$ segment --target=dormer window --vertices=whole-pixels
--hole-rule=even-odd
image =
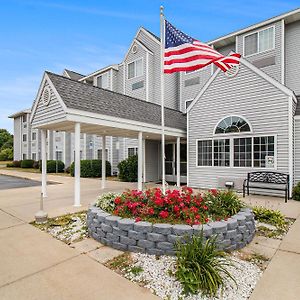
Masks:
[[[105,73],[103,74],[98,77],[97,78],[97,86],[101,88],[108,89],[109,87],[109,78],[108,73]]]
[[[244,37],[244,55],[247,56],[260,53],[269,50],[274,49],[275,43],[275,31],[274,26],[267,28],[248,35]]]
[[[128,64],[127,73],[128,71],[128,79],[129,79],[141,76],[143,75],[143,62],[141,57],[140,59],[139,59]]]
[[[23,124],[24,123],[28,122],[27,121],[27,116],[25,113],[22,117]]]

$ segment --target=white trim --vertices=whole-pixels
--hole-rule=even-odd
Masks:
[[[238,53],[238,36],[236,36],[235,39],[235,52]]]
[[[252,32],[245,35],[243,35],[243,56],[246,58],[260,54],[270,51],[271,51],[275,49],[275,34],[276,30],[275,25],[270,25],[272,26],[265,27]],[[260,32],[270,29],[271,28],[273,28],[273,48],[268,49],[261,51],[259,50],[259,46]],[[245,38],[249,36],[253,35],[256,34],[257,34],[257,52],[250,54],[246,56],[245,53]]]
[[[96,125],[100,125],[117,128],[123,129],[127,129],[135,131],[140,131],[141,129],[145,132],[154,133],[161,133],[161,126],[152,124],[146,123],[125,119],[94,113],[88,112],[84,112],[83,116],[83,111],[74,109],[69,109],[66,120],[68,121],[79,122],[84,123]],[[183,137],[187,136],[184,130],[166,127],[166,132],[170,135]],[[55,121],[51,123],[56,123]]]
[[[225,170],[232,169],[241,169],[274,170],[272,171],[277,170],[277,153],[278,149],[277,140],[277,133],[253,134],[253,132],[250,136],[248,135],[241,134],[237,136],[229,136],[225,137],[219,136],[215,136],[207,138],[202,138],[196,139],[196,158],[195,167],[198,168],[206,168],[227,169]],[[254,146],[253,139],[257,137],[267,137],[269,136],[273,136],[274,138],[274,168],[259,167],[255,167],[253,166],[254,160],[254,150],[253,152]],[[234,145],[233,140],[237,138],[251,138],[252,142],[252,153],[251,162],[252,166],[250,167],[247,166],[243,167],[238,167],[234,166],[234,160],[233,162],[234,154]],[[230,144],[229,143],[230,149],[230,165],[228,166],[214,166],[214,144],[213,142],[216,140],[226,140],[224,139],[228,139]],[[198,141],[208,141],[208,140],[212,141],[212,164],[211,166],[199,166],[198,163]]]
[[[186,103],[190,101],[191,101],[192,104],[192,102],[194,99],[192,98],[190,99],[184,100],[184,110],[182,111],[186,112],[187,110]],[[190,104],[190,105],[191,105],[191,104]]]
[[[178,84],[179,92],[179,110],[183,112],[182,105],[182,72],[180,72],[178,73],[179,79],[179,86]]]
[[[290,186],[290,196],[292,196],[292,192],[294,177],[294,160],[293,137],[293,106],[292,97],[289,97],[288,107],[289,111],[288,116],[288,141],[289,147],[288,151],[289,157],[289,167],[290,183],[289,188]]]
[[[137,34],[131,43],[124,57],[123,61],[126,61],[128,56],[132,53],[131,50],[134,45],[135,44],[139,45],[142,49],[152,55],[153,55],[153,52],[150,50],[137,39]]]
[[[136,36],[142,31],[144,33],[155,42],[160,45],[160,41],[156,38],[150,33],[142,27],[138,30],[138,31],[136,35]]]
[[[94,86],[105,89],[109,89],[112,90],[112,68],[109,72],[105,72],[99,75],[95,76],[94,77]],[[105,76],[106,74],[107,76],[107,87],[98,86],[98,78],[101,77]]]
[[[226,35],[210,41],[209,40],[208,44],[214,44],[216,43],[232,37],[240,35],[248,31],[254,30],[260,27],[266,26],[270,24],[274,23],[282,19],[284,19],[293,15],[300,14],[300,8],[295,10],[294,10],[280,15],[269,19],[264,21],[245,28]]]
[[[146,141],[143,137],[143,181],[145,184],[146,180]]]
[[[118,71],[118,66],[120,65],[116,64],[112,64],[114,65],[110,65],[94,72],[84,77],[79,79],[78,81],[80,82],[84,82],[87,79],[91,77],[95,77],[94,76],[99,74],[99,75],[104,72],[108,71],[110,69],[116,69],[114,70]]]
[[[110,72],[110,90],[113,91],[113,69],[111,69]]]
[[[259,69],[245,59],[241,57],[240,62],[242,64],[247,67],[251,70],[256,73],[262,78],[280,90],[285,94],[292,97],[295,103],[297,103],[297,100],[293,92],[288,88]],[[188,114],[195,104],[209,87],[215,79],[221,70],[218,68],[213,75],[206,83],[195,98],[194,99],[194,100],[187,110]]]
[[[285,82],[285,22],[283,18],[281,21],[281,31],[282,29],[281,38],[281,82],[284,86]]]
[[[187,186],[189,186],[189,181],[190,177],[189,172],[189,168],[190,154],[189,147],[190,149],[189,140],[189,114],[187,114]],[[197,157],[196,155],[196,159],[197,161]]]
[[[107,151],[111,152],[109,154],[110,158],[111,170],[111,176],[113,172],[113,138],[111,135],[110,140],[110,150]]]
[[[242,132],[242,135],[243,134],[249,133],[253,133],[253,129],[251,124],[248,120],[247,118],[246,118],[242,115],[237,115],[234,114],[230,115],[226,115],[226,116],[221,118],[216,124],[213,131],[213,135],[220,136],[236,135],[240,135],[241,134],[241,132],[231,133],[219,133],[217,134],[215,133],[218,126],[220,122],[221,122],[225,119],[229,117],[237,117],[243,119],[245,121],[246,121],[250,128],[250,131],[248,132]]]
[[[127,70],[126,79],[129,80],[136,79],[140,77],[143,77],[144,75],[144,58],[142,57],[138,57],[140,58],[137,58],[127,63],[126,62]],[[142,62],[142,74],[137,76],[136,73],[136,62],[138,61],[141,60]],[[134,70],[135,76],[130,78],[128,78],[128,69],[129,71],[128,65],[134,63]]]
[[[146,72],[145,76],[146,88],[145,86],[146,90],[146,100],[148,103],[149,99],[149,54],[150,53],[146,52],[145,69],[146,67],[145,74]]]

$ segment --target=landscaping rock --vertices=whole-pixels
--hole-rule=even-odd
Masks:
[[[128,233],[128,237],[136,240],[143,240],[147,238],[147,234],[143,232],[138,232],[133,230],[129,230]]]
[[[172,243],[166,242],[158,242],[157,244],[157,248],[164,250],[170,249],[174,249],[174,245]]]
[[[134,230],[140,232],[147,233],[152,231],[152,223],[148,222],[136,222],[134,225]]]
[[[128,251],[138,253],[144,253],[145,251],[145,249],[141,247],[136,246],[128,245]]]
[[[132,239],[128,237],[121,236],[120,238],[120,242],[123,244],[134,246],[138,243],[137,242],[135,239]]]
[[[193,233],[193,228],[191,226],[187,225],[173,225],[172,232],[176,235],[192,235]]]
[[[147,233],[147,239],[150,241],[159,242],[163,242],[167,240],[166,236],[165,235],[152,232],[151,233]]]
[[[164,251],[160,249],[154,248],[149,248],[151,249],[147,249],[146,252],[150,255],[163,255],[164,253]]]
[[[166,235],[171,234],[172,230],[172,225],[170,224],[153,224],[153,232],[156,233],[162,234]]]
[[[226,232],[227,228],[227,224],[225,222],[222,221],[218,222],[213,222],[208,224],[212,227],[213,233],[222,233]]]
[[[115,235],[112,233],[107,233],[106,235],[106,239],[108,239],[110,241],[115,242],[119,242],[120,238],[119,236]]]
[[[107,216],[104,221],[105,224],[116,227],[118,225],[118,221],[121,220],[121,217],[115,216],[109,215],[111,216]]]
[[[155,247],[155,243],[153,241],[145,240],[139,240],[137,243],[138,246],[142,248],[153,248]]]
[[[127,251],[128,247],[127,245],[121,243],[115,242],[114,241],[112,245],[113,247],[114,248],[121,251]]]
[[[124,218],[126,219],[122,219],[118,220],[118,225],[119,229],[128,231],[133,229],[135,222],[135,220],[131,219]]]
[[[113,233],[111,232],[113,232],[113,228],[111,226],[104,223],[101,224],[101,229],[105,232]]]

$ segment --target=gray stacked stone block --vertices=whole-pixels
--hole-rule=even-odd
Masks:
[[[153,224],[149,222],[136,222],[133,219],[123,218],[109,214],[94,206],[88,210],[87,219],[88,232],[91,237],[104,244],[119,250],[126,251],[146,253],[156,255],[175,255],[175,243],[178,241],[184,243],[188,242],[193,235],[198,235],[203,231],[204,240],[216,235],[217,246],[220,250],[231,251],[243,248],[246,244],[251,242],[255,234],[255,227],[254,216],[250,208],[244,208],[237,214],[225,221],[213,222],[202,225],[196,225],[192,226],[180,224],[173,225],[169,224]]]

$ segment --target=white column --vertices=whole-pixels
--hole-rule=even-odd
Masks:
[[[81,206],[80,199],[80,123],[76,123],[75,126],[75,171],[75,175],[74,200],[74,206],[77,207]]]
[[[102,174],[101,187],[103,190],[106,186],[106,136],[102,136],[102,159],[101,157],[102,163]]]
[[[47,197],[47,160],[46,141],[46,132],[43,128],[41,131],[41,151],[42,169],[42,194],[44,198]]]
[[[177,155],[176,159],[177,167],[176,165],[177,173],[177,187],[180,187],[180,137],[177,137],[177,144],[176,142],[177,150],[176,155]]]
[[[142,132],[139,132],[138,135],[138,190],[142,191],[143,171],[143,137]]]

